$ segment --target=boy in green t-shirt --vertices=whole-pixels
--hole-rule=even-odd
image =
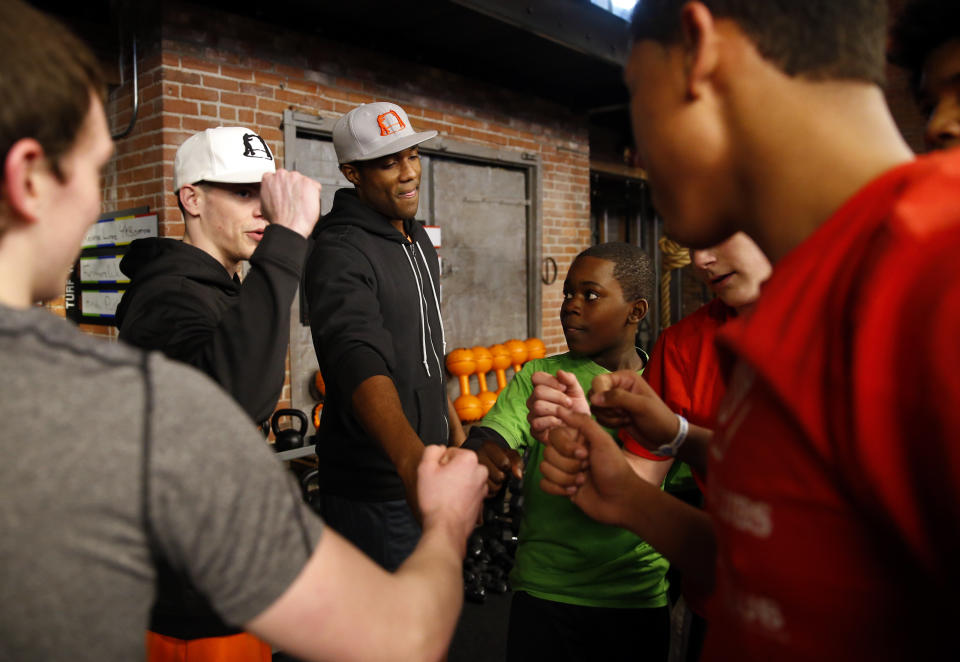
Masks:
[[[489,471],[489,494],[497,492],[509,473],[524,477],[524,510],[515,565],[510,577],[513,590],[507,648],[507,661],[538,659],[577,660],[638,660],[667,660],[669,625],[665,574],[669,564],[642,539],[620,528],[596,523],[565,498],[545,494],[539,487],[543,446],[531,434],[526,402],[534,390],[533,373],[567,371],[587,390],[595,375],[623,369],[642,371],[646,358],[635,346],[637,327],[646,314],[654,280],[648,256],[642,249],[623,243],[606,243],[586,249],[575,258],[566,277],[560,316],[569,351],[565,354],[529,361],[502,392],[493,408],[472,430],[463,447],[473,449]],[[669,464],[634,457],[632,461],[641,476],[659,485]],[[521,454],[529,449],[529,458],[525,469]]]

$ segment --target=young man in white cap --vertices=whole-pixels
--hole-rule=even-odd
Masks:
[[[174,164],[174,186],[185,224],[183,241],[166,238],[141,239],[132,243],[120,268],[132,280],[116,312],[121,339],[142,348],[160,350],[172,358],[194,365],[220,383],[257,423],[267,419],[276,405],[284,380],[285,354],[289,339],[290,307],[298,285],[309,234],[319,217],[319,184],[295,172],[277,170],[271,151],[258,134],[244,127],[217,127],[192,135],[178,149]],[[241,283],[238,273],[242,261],[249,260],[250,269]]]
[[[387,569],[396,568],[413,549],[420,534],[416,496],[416,467],[426,445],[460,443],[464,432],[446,394],[443,359],[445,351],[439,300],[439,266],[436,252],[424,229],[414,219],[418,208],[421,171],[418,145],[436,135],[436,131],[415,132],[405,111],[393,102],[362,104],[339,119],[332,134],[341,172],[356,188],[337,191],[331,212],[322,218],[313,235],[315,243],[306,265],[305,284],[314,344],[327,387],[325,405],[320,427],[320,513],[337,529]]]
[[[462,602],[461,566],[467,537],[475,522],[485,490],[486,474],[471,452],[433,447],[425,451],[418,484],[425,531],[417,550],[397,573],[387,574],[311,513],[295,485],[233,400],[199,372],[161,355],[83,335],[70,323],[34,304],[62,295],[66,274],[100,208],[100,176],[113,151],[102,101],[104,87],[95,56],[65,29],[18,0],[5,0],[0,7],[0,95],[9,100],[0,116],[0,369],[5,379],[0,415],[6,427],[0,440],[0,584],[7,599],[0,601],[0,659],[84,662],[144,659],[144,636],[161,561],[190,577],[223,617],[304,660],[440,660],[452,636]]]
[[[169,357],[198,367],[222,386],[256,423],[267,419],[278,401],[284,380],[291,304],[297,288],[310,232],[319,217],[319,184],[295,172],[276,170],[272,152],[259,135],[245,127],[217,127],[192,135],[178,149],[174,164],[174,186],[186,226],[183,241],[167,238],[147,238],[133,242],[120,267],[132,281],[116,311],[121,340],[145,349],[160,350]],[[160,592],[153,614],[149,641],[152,662],[174,659],[186,651],[199,660],[226,656],[238,662],[259,662],[270,659],[269,647],[238,629],[226,625],[187,579],[164,566],[161,571]],[[238,271],[243,260],[250,260],[251,269],[241,283]]]

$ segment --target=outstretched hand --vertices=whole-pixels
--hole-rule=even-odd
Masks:
[[[589,396],[591,410],[602,425],[613,428],[626,428],[633,438],[651,451],[672,440],[678,429],[677,417],[647,382],[634,371],[622,370],[594,377]]]
[[[567,496],[591,518],[604,523],[623,526],[626,521],[630,501],[631,485],[640,479],[627,462],[618,446],[607,432],[587,414],[571,412],[559,407],[556,413],[563,426],[553,428],[549,433],[540,468],[543,476],[539,487],[549,494]]]
[[[272,223],[283,226],[308,238],[320,216],[320,184],[298,172],[280,169],[273,173],[264,174],[261,183],[261,200],[263,216]]]
[[[532,436],[545,444],[549,430],[563,425],[557,413],[561,407],[570,411],[586,414],[590,414],[590,405],[575,375],[567,371],[559,370],[555,377],[543,371],[534,372],[531,379],[534,389],[527,401],[529,423]]]

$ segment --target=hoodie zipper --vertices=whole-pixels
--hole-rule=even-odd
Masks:
[[[442,327],[442,318],[435,286],[424,256],[422,251],[415,241],[411,241],[403,246],[404,252],[413,273],[418,292],[418,303],[421,317],[423,364],[428,377],[432,377],[430,369],[426,349],[428,341],[438,369],[438,377],[442,378],[442,367],[434,345],[429,320],[428,303],[423,291],[423,275],[420,270],[420,263],[426,269],[434,299],[437,315],[441,328],[441,340],[445,353],[445,334]],[[449,425],[445,406],[440,410],[444,412],[443,418],[444,424],[444,438],[449,439]],[[418,251],[421,259],[416,259]]]

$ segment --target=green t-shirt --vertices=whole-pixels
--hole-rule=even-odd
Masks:
[[[515,564],[510,576],[513,590],[524,591],[539,598],[565,603],[588,606],[626,608],[660,607],[667,604],[665,575],[669,563],[642,539],[621,528],[598,523],[587,516],[567,498],[547,494],[539,488],[543,445],[530,435],[526,402],[532,391],[531,377],[536,370],[556,374],[558,369],[574,373],[585,392],[589,390],[593,377],[610,372],[592,361],[567,354],[529,361],[507,386],[480,424],[497,432],[515,449],[522,453],[530,448],[524,476],[524,509]]]

